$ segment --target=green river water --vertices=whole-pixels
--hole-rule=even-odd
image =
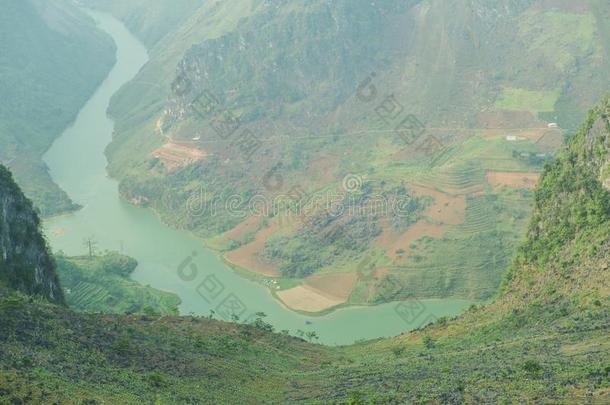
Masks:
[[[45,222],[45,228],[52,248],[74,256],[84,254],[83,237],[94,236],[99,243],[99,248],[118,251],[136,258],[140,264],[132,276],[140,283],[176,293],[182,299],[181,314],[209,315],[211,308],[222,314],[229,307],[243,319],[258,311],[265,312],[277,330],[288,329],[293,333],[297,330],[318,332],[321,342],[328,344],[348,344],[357,340],[396,335],[437,317],[458,314],[470,305],[470,301],[450,299],[392,303],[371,307],[352,307],[319,317],[309,317],[288,310],[272,297],[266,288],[240,277],[224,264],[215,252],[205,249],[201,241],[186,232],[165,225],[149,210],[133,206],[119,199],[117,182],[107,176],[104,150],[111,140],[114,124],[105,114],[112,96],[122,85],[131,80],[148,60],[146,49],[121,23],[110,15],[91,12],[100,28],[112,36],[117,46],[117,62],[110,74],[82,109],[73,125],[67,129],[46,154],[45,159],[53,178],[83,209],[71,215],[53,218]],[[192,281],[186,281],[177,274],[180,267],[184,274],[195,275]]]

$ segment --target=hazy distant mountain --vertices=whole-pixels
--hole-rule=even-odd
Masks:
[[[53,184],[40,157],[75,117],[78,111],[109,71],[113,62],[114,48],[111,40],[96,29],[93,21],[68,0],[8,0],[2,2],[2,12],[0,16],[0,127],[0,161],[12,169],[18,182],[45,216],[64,212],[75,208],[65,193]]]

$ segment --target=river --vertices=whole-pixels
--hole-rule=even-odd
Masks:
[[[322,317],[309,317],[288,310],[272,297],[266,288],[240,277],[224,264],[215,252],[205,249],[201,241],[186,232],[165,225],[149,210],[130,205],[119,198],[117,182],[107,176],[104,149],[111,141],[114,124],[105,114],[111,97],[124,84],[133,79],[148,58],[146,49],[120,22],[108,14],[91,12],[100,28],[113,38],[117,46],[117,62],[105,80],[80,111],[76,120],[56,141],[44,157],[53,178],[83,209],[73,214],[50,219],[45,222],[46,233],[54,251],[62,251],[70,255],[85,254],[84,237],[94,236],[101,249],[119,251],[138,260],[139,264],[132,278],[145,285],[176,293],[182,299],[181,314],[209,315],[211,309],[221,313],[230,306],[244,318],[260,310],[268,315],[267,321],[273,324],[277,330],[314,331],[320,336],[320,342],[327,344],[350,344],[357,340],[396,335],[437,317],[457,315],[470,305],[470,301],[448,299],[393,303],[370,307],[355,307],[344,309]],[[184,282],[184,274],[193,275],[193,280]],[[178,276],[178,268],[182,269],[183,277]]]

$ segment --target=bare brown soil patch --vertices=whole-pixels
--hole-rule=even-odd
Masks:
[[[277,265],[262,258],[261,252],[263,252],[267,238],[279,229],[279,225],[272,222],[269,226],[260,230],[256,235],[254,241],[235,250],[228,252],[224,255],[225,259],[231,263],[250,271],[267,276],[274,277],[279,276]]]
[[[277,295],[284,304],[291,309],[309,312],[319,312],[343,303],[346,301],[340,299],[324,295],[318,291],[308,286],[298,286],[290,289],[277,292]]]
[[[492,187],[496,190],[503,187],[532,189],[536,186],[537,182],[540,177],[540,173],[530,172],[488,172],[486,175],[487,180]]]
[[[208,154],[203,150],[190,145],[170,141],[152,153],[153,157],[160,159],[163,163],[167,171],[170,172],[201,160]]]
[[[381,235],[375,240],[375,245],[386,248],[388,256],[394,260],[404,260],[409,254],[409,245],[422,237],[427,236],[435,238],[439,238],[443,236],[447,225],[456,225],[464,223],[465,219],[466,205],[466,196],[463,194],[455,195],[444,192],[419,185],[410,184],[408,188],[415,196],[431,196],[435,201],[422,213],[429,219],[423,219],[412,225],[405,231],[401,233],[393,230],[388,220],[382,221],[381,226],[383,230]],[[396,252],[402,249],[403,253]]]
[[[419,185],[410,184],[407,188],[417,196],[431,196],[434,200],[433,204],[425,210],[424,215],[442,224],[455,225],[465,222],[466,198],[464,194],[480,191],[481,186],[474,186],[467,189],[459,190],[449,190],[449,192],[443,192]]]
[[[305,285],[314,289],[319,292],[323,293],[325,295],[345,301],[348,299],[354,287],[356,286],[357,278],[358,277],[356,273],[337,273],[333,274],[324,274],[311,276],[305,279]]]
[[[427,236],[437,238],[442,237],[445,231],[445,227],[441,225],[432,224],[425,220],[421,220],[409,227],[409,228],[406,232],[400,233],[395,232],[389,227],[384,226],[382,234],[376,239],[375,244],[387,248],[387,255],[394,260],[398,260],[406,258],[409,254],[409,245],[422,237]],[[400,249],[404,250],[404,253],[396,253]]]
[[[251,216],[230,230],[225,232],[224,236],[230,239],[237,241],[243,241],[248,234],[255,231],[259,228],[261,220],[261,216]]]

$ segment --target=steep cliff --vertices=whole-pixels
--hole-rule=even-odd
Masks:
[[[5,167],[0,165],[0,283],[10,288],[16,289],[30,295],[40,295],[56,303],[63,303],[64,299],[55,270],[55,263],[49,252],[47,244],[40,232],[40,220],[32,204],[23,194],[14,181],[11,174]]]

